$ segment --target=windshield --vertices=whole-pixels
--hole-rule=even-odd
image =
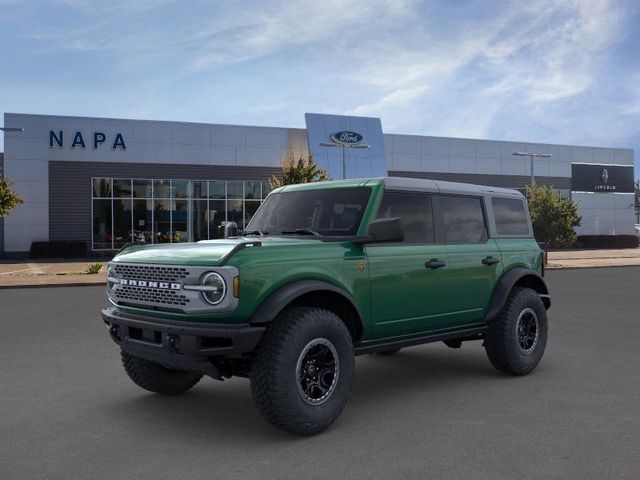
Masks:
[[[357,187],[355,188],[339,188],[306,190],[278,193],[269,195],[245,229],[245,233],[280,234],[286,233],[297,234],[318,234],[324,236],[352,236],[356,235],[371,193],[371,189],[367,187]]]

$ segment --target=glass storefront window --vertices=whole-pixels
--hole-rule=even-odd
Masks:
[[[155,200],[153,206],[153,225],[154,243],[171,243],[171,206],[169,200]]]
[[[132,234],[134,242],[150,243],[154,243],[153,228],[153,200],[134,200],[133,207],[133,230]]]
[[[256,211],[269,190],[268,182],[260,181],[191,180],[104,178],[92,178],[92,249],[97,250],[111,250],[118,249],[128,242],[149,243],[166,243],[196,241],[220,238],[224,236],[223,221],[235,221],[242,230]]]
[[[133,196],[136,198],[152,198],[152,184],[151,180],[147,180],[133,179]]]
[[[190,232],[189,239],[194,242],[208,239],[208,228],[207,223],[208,213],[206,200],[191,200],[189,213],[190,221]]]
[[[269,181],[263,181],[262,184],[262,199],[266,198],[267,195],[273,190]]]
[[[208,213],[209,229],[209,239],[224,238],[224,232],[221,228],[221,224],[226,221],[226,215],[225,200],[210,200],[209,203]]]
[[[193,181],[192,184],[191,197],[194,198],[204,199],[208,198],[208,182],[204,181]]]
[[[226,199],[226,182],[222,181],[209,181],[209,199]]]
[[[262,198],[261,193],[261,182],[244,182],[244,199],[260,200]]]
[[[93,209],[93,249],[95,250],[112,249],[112,200],[94,199],[92,207]]]
[[[226,217],[228,222],[236,222],[239,228],[244,228],[243,217],[243,200],[227,200],[227,212]]]
[[[190,183],[186,180],[171,180],[172,186],[173,197],[183,199],[188,198],[189,194],[188,193],[188,185]]]
[[[119,198],[130,198],[132,193],[132,183],[131,179],[113,179],[113,196]]]
[[[120,248],[125,244],[133,240],[132,225],[132,199],[113,199],[113,214],[114,248],[116,249]]]
[[[154,180],[153,185],[153,198],[159,198],[166,199],[170,198],[170,194],[171,190],[170,185],[170,180]]]
[[[189,222],[188,201],[184,200],[174,200],[172,203],[173,206],[172,211],[172,219],[171,240],[173,243],[180,242],[184,242],[188,241],[188,228]]]
[[[110,198],[112,195],[112,190],[111,186],[112,180],[111,178],[94,178],[92,183],[93,185],[93,198]]]
[[[239,181],[227,181],[227,199],[243,199],[243,183],[245,182]]]

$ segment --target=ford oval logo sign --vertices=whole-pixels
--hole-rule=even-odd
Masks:
[[[330,135],[330,139],[335,143],[341,145],[356,145],[362,142],[364,137],[360,134],[356,132],[346,130],[342,131],[335,132]]]

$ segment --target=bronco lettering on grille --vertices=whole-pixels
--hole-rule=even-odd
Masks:
[[[124,279],[124,278],[119,281],[120,285],[124,285],[141,287],[150,288],[155,288],[169,290],[180,290],[182,287],[182,285],[178,283],[161,282],[153,281]]]

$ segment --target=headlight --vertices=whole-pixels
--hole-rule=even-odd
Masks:
[[[222,276],[215,272],[211,272],[204,275],[201,282],[202,286],[206,288],[202,290],[202,295],[207,302],[212,305],[217,305],[222,301],[226,293],[226,285]]]

